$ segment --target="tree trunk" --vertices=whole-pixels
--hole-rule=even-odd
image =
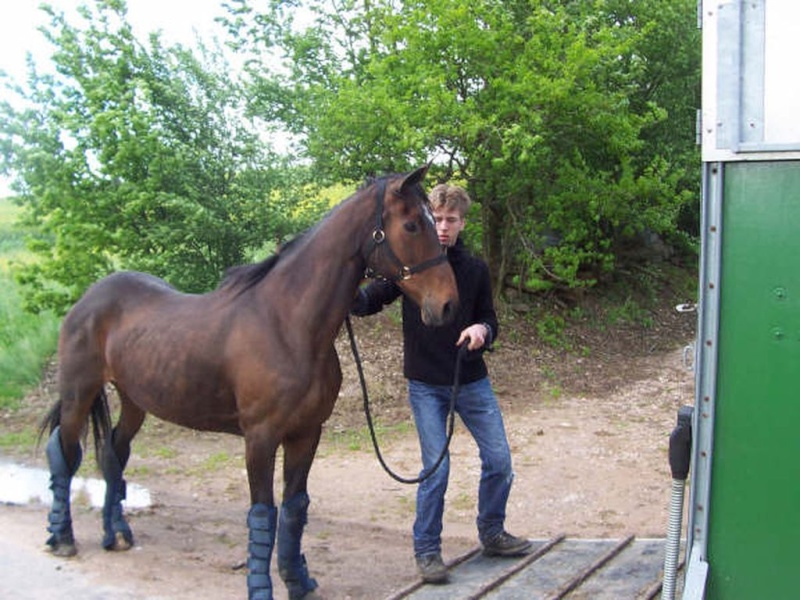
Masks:
[[[495,299],[499,298],[502,294],[506,268],[506,258],[503,221],[501,212],[497,210],[498,204],[496,198],[481,198],[481,213],[483,224],[483,234],[482,245],[484,257],[487,263],[491,277],[493,292]]]

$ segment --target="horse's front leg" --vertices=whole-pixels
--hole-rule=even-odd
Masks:
[[[275,457],[277,445],[270,435],[249,432],[245,434],[246,462],[251,498],[251,506],[247,519],[249,535],[248,542],[248,570],[247,583],[249,600],[272,600],[272,583],[270,575],[270,564],[276,533],[277,510],[274,503],[273,484]]]
[[[321,434],[321,426],[304,437],[290,439],[284,442],[284,493],[278,523],[277,557],[279,573],[287,586],[290,600],[311,600],[318,597],[314,591],[318,586],[317,582],[309,576],[306,561],[301,549],[301,544],[304,527],[307,521],[308,508],[310,501],[307,492],[307,481],[309,472]]]

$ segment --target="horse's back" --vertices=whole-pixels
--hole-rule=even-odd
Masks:
[[[162,279],[147,273],[132,271],[119,271],[111,274],[93,284],[85,293],[80,302],[95,297],[118,298],[130,295],[156,295],[176,292],[175,288]]]
[[[143,308],[159,298],[180,294],[164,280],[145,273],[131,271],[115,272],[93,284],[70,310],[64,318],[61,329],[61,346],[75,336],[79,337],[82,344],[91,341],[86,337],[91,337],[101,332],[106,332],[125,314],[129,314],[138,308]]]

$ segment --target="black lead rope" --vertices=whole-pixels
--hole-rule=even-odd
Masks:
[[[387,465],[380,451],[370,411],[366,384],[362,366],[358,352],[349,315],[345,320],[351,347],[358,373],[364,401],[364,409],[374,449],[379,462],[388,475],[400,483],[409,484],[421,483],[431,476],[441,464],[447,454],[454,431],[455,415],[455,405],[460,385],[460,369],[463,356],[466,352],[468,343],[461,344],[456,360],[454,377],[449,408],[449,420],[447,438],[444,446],[435,464],[428,470],[421,473],[417,478],[406,478],[397,474]]]

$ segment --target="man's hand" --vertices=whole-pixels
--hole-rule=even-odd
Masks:
[[[471,351],[479,349],[483,347],[489,334],[488,327],[482,323],[473,324],[462,331],[456,344],[458,346],[468,339],[469,341],[467,349]]]

